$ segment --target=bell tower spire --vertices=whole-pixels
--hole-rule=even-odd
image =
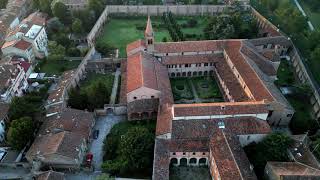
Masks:
[[[148,16],[147,24],[146,27],[145,32],[144,36],[145,34],[145,39],[148,53],[149,52],[153,52],[154,50],[154,33],[152,27],[150,16]]]

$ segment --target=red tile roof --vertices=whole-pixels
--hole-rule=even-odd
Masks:
[[[147,24],[146,27],[145,32],[145,36],[152,36],[153,34],[152,24],[151,23],[150,16],[148,16]]]
[[[316,169],[298,162],[267,162],[267,164],[266,166],[270,168],[273,172],[276,175],[280,177],[281,176],[288,176],[290,177],[299,176],[301,179],[304,175],[306,179],[308,179],[312,177],[317,177],[317,179],[320,179],[320,170],[318,169]]]
[[[13,46],[18,49],[25,50],[29,49],[32,45],[32,44],[24,40],[20,40]]]
[[[153,57],[142,52],[140,52],[135,54],[128,57],[127,64],[127,93],[129,93],[139,88],[144,87],[150,88],[156,90],[158,90],[155,71],[155,65],[153,59]]]
[[[175,64],[190,64],[201,63],[218,62],[224,59],[222,55],[220,54],[206,54],[202,55],[188,55],[170,56],[163,56],[161,62],[166,65]]]
[[[251,114],[268,113],[267,107],[265,103],[262,101],[258,102],[233,102],[211,103],[189,104],[174,104],[173,107],[174,117],[195,116],[199,116],[220,115],[247,114]]]
[[[272,101],[274,100],[272,96],[256,73],[252,68],[246,61],[242,55],[241,56],[240,49],[243,43],[240,41],[228,41],[225,50],[225,52],[232,62],[245,82],[247,86],[250,90],[256,101],[267,100]]]
[[[236,137],[224,132],[223,130],[219,129],[215,134],[210,140],[210,152],[215,162],[219,175],[221,179],[226,179],[230,180],[237,179],[256,180],[257,178],[254,173],[250,168],[250,164],[237,138]]]
[[[218,131],[219,127],[218,123],[223,122],[225,126],[224,131],[234,134],[238,135],[253,134],[267,134],[271,132],[271,129],[267,122],[264,120],[252,117],[236,117],[232,118],[214,119],[180,120],[172,120],[172,139],[207,139],[212,136]]]
[[[193,52],[212,51],[218,51],[222,50],[223,45],[225,41],[223,40],[208,40],[204,41],[191,41],[175,42],[155,43],[155,53],[168,53],[187,52]]]
[[[134,54],[134,50],[141,48],[143,48],[144,50],[145,46],[145,41],[143,40],[138,40],[133,42],[129,44],[128,44],[126,48],[127,56],[130,56],[133,52]]]

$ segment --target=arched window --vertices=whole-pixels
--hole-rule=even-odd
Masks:
[[[186,76],[186,72],[183,72],[182,75],[184,78]]]
[[[170,165],[177,165],[178,163],[178,162],[177,158],[172,158],[170,161]]]
[[[187,75],[189,78],[191,76],[191,72],[188,72]]]
[[[175,73],[171,73],[171,77],[175,77]]]
[[[189,160],[189,164],[196,164],[197,163],[197,159],[196,158],[192,158]]]
[[[197,71],[193,72],[193,76],[197,76],[197,72],[195,72]]]
[[[202,71],[199,71],[198,74],[200,76],[202,76]]]
[[[177,74],[177,77],[180,77],[181,75],[179,71]]]
[[[187,158],[181,158],[180,161],[180,165],[183,166],[187,166]]]
[[[205,158],[201,158],[199,161],[199,165],[206,165],[207,163],[207,159]]]

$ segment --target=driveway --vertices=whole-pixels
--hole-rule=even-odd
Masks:
[[[101,116],[97,117],[95,125],[93,131],[95,130],[99,130],[99,135],[97,139],[93,139],[90,146],[90,151],[93,155],[93,160],[94,170],[97,172],[101,171],[101,166],[103,162],[103,142],[106,136],[110,131],[113,126],[114,125],[122,121],[125,121],[127,117],[123,116],[117,116],[113,114],[109,114],[106,116]]]

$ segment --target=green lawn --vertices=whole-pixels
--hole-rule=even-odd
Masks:
[[[310,6],[307,1],[303,0],[301,0],[299,1],[310,20],[315,27],[315,28],[320,29],[320,11],[316,12],[317,11],[312,11],[310,7]]]
[[[189,80],[194,84],[194,85],[197,91],[199,98],[206,99],[215,98],[222,99],[222,96],[218,85],[214,79],[212,78],[214,77],[196,77]]]
[[[121,18],[111,18],[105,26],[104,28],[104,32],[102,36],[98,41],[102,41],[107,43],[115,47],[120,49],[120,57],[126,57],[126,46],[130,43],[143,38],[147,19],[147,17],[138,17],[136,18],[131,18],[127,19]],[[155,38],[157,42],[161,42],[162,41],[165,36],[169,42],[170,40],[170,36],[168,32],[165,28],[160,25],[162,22],[160,18],[152,18],[153,30],[154,28],[155,34]]]
[[[138,17],[134,18],[128,17],[127,18],[123,17],[111,17],[104,28],[104,33],[98,41],[102,41],[114,47],[119,48],[120,52],[119,57],[126,57],[126,45],[139,39],[144,39],[144,32],[146,24],[147,17]],[[192,35],[197,37],[188,38],[185,40],[192,40],[203,39],[203,30],[206,25],[208,17],[184,17],[180,16],[182,17],[177,17],[177,22],[181,25],[186,24],[189,19],[194,19],[197,21],[197,25],[194,27],[183,27],[182,32],[186,35]],[[168,31],[162,21],[161,17],[152,17],[151,19],[154,32],[155,32],[155,38],[156,42],[162,42],[165,37],[168,41],[172,41]]]
[[[173,93],[174,99],[174,100],[178,101],[176,100],[186,99],[190,100],[194,98],[190,85],[187,78],[171,78],[170,80]]]
[[[50,61],[44,60],[39,63],[36,68],[35,68],[37,72],[41,72],[46,73],[47,76],[54,75],[61,75],[64,71],[73,69],[77,68],[81,61],[65,61],[67,60],[59,61]]]

